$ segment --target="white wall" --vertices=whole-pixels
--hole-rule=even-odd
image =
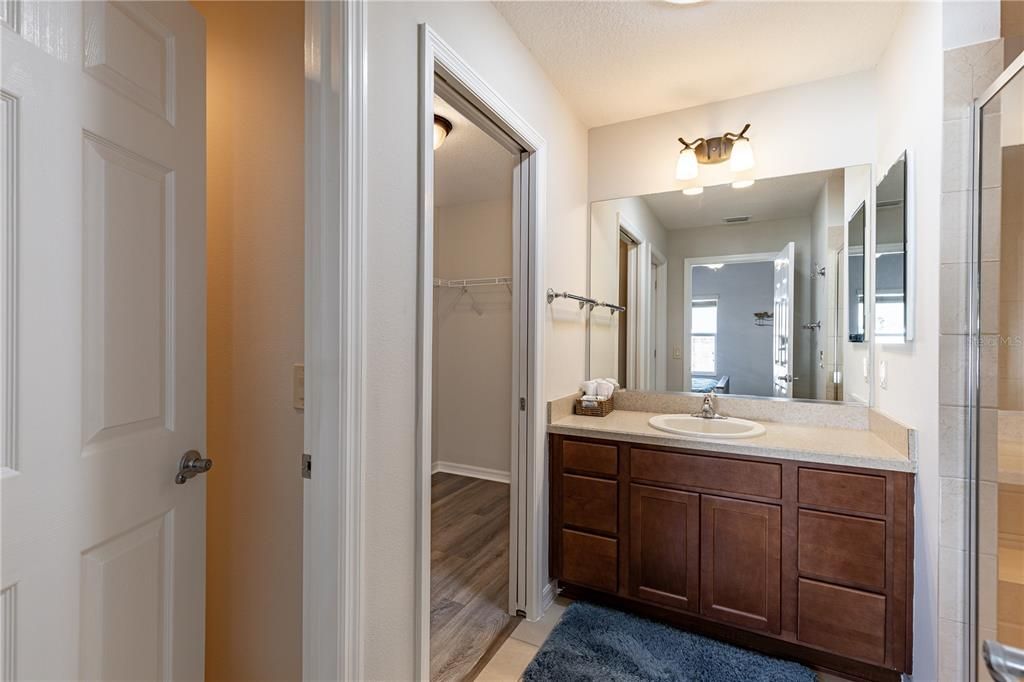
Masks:
[[[849,281],[849,271],[848,262],[849,248],[844,253],[846,273],[841,304],[843,369],[843,400],[869,403],[871,399],[871,386],[869,376],[865,376],[865,363],[870,363],[871,348],[868,342],[853,343],[849,341],[850,328],[849,317],[850,295],[846,285]],[[849,244],[849,222],[863,202],[868,206],[865,217],[865,231],[870,234],[874,220],[874,216],[870,209],[872,188],[872,164],[848,169],[844,175],[844,244]],[[866,274],[866,290],[870,290],[871,274],[870,269]],[[872,331],[868,329],[869,337]]]
[[[508,474],[510,470],[512,331],[511,292],[504,286],[471,288],[464,296],[460,289],[438,288],[434,290],[435,316],[433,431],[435,461],[478,467]],[[435,277],[447,280],[510,276],[512,268],[512,196],[509,182],[509,196],[503,199],[439,207],[435,209]]]
[[[669,391],[691,390],[684,386],[684,366],[689,360],[689,350],[683,340],[684,282],[684,260],[690,258],[768,252],[779,252],[790,240],[796,244],[793,358],[797,359],[793,374],[799,377],[806,377],[808,369],[810,332],[799,328],[810,314],[810,249],[811,221],[808,217],[734,225],[717,225],[671,231],[669,240],[668,339],[668,374],[667,387]],[[806,397],[800,380],[794,390],[795,397]],[[676,359],[677,348],[682,356]]]
[[[904,14],[878,67],[877,139],[875,177],[879,178],[906,148],[910,150],[912,161],[910,176],[915,244],[912,248],[918,263],[913,290],[916,301],[916,339],[905,346],[877,346],[875,363],[888,362],[888,389],[879,389],[876,378],[875,404],[879,410],[919,430],[919,451],[916,505],[915,551],[914,678],[937,679],[938,635],[937,617],[938,505],[938,484],[939,246],[940,177],[943,107],[943,5],[936,3],[911,3],[905,6]]]
[[[649,241],[655,249],[665,257],[668,249],[668,233],[644,200],[640,196],[594,203],[591,207],[590,258],[590,296],[598,300],[627,305],[626,301],[619,301],[619,215],[627,221],[641,241]],[[625,316],[617,313],[613,315],[606,308],[595,308],[590,317],[590,377],[615,377],[618,373],[618,325],[626,322]]]
[[[298,679],[302,671],[302,572],[303,486],[296,467],[303,444],[303,413],[292,406],[292,364],[303,362],[304,324],[304,131],[303,4],[287,2],[195,2],[206,23],[207,302],[207,451],[217,464],[207,476],[205,680]]]
[[[650,194],[680,188],[681,184],[674,179],[680,136],[690,138],[720,134],[728,130],[736,132],[748,121],[756,160],[755,177],[764,178],[871,163],[874,159],[876,115],[875,76],[871,70],[611,125],[590,130],[589,193],[591,201]],[[702,174],[713,185],[716,177],[723,183],[727,165],[702,167]]]
[[[830,176],[819,196],[812,215],[811,256],[811,312],[809,322],[820,321],[821,328],[811,333],[808,343],[810,353],[808,377],[805,385],[808,391],[807,398],[826,399],[833,366],[834,335],[836,312],[835,304],[836,272],[834,266],[834,255],[838,244],[830,242],[830,236],[842,230],[844,203],[844,171]],[[825,267],[825,277],[820,277],[817,273],[818,267]]]
[[[417,24],[427,22],[545,138],[549,148],[545,191],[547,208],[546,259],[539,286],[580,291],[586,290],[587,133],[513,32],[490,3],[368,3],[368,159],[367,319],[365,513],[365,672],[370,679],[412,679],[414,670],[413,617],[415,602],[415,402],[417,203]],[[574,306],[548,306],[545,328],[544,395],[551,397],[572,392],[584,375],[585,319]]]
[[[946,0],[942,3],[943,9],[943,49],[952,49],[991,40],[1000,36],[1000,25],[1001,5],[1000,0],[962,0],[952,1]]]

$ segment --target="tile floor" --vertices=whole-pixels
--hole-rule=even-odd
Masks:
[[[549,608],[542,618],[538,622],[522,621],[477,677],[477,682],[517,682],[541,645],[561,618],[570,601],[559,597]],[[819,682],[845,682],[844,679],[819,672]]]

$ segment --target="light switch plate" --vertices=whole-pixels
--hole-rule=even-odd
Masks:
[[[304,364],[293,364],[293,406],[295,409],[304,410]]]
[[[862,362],[863,366],[863,378],[868,381],[869,378],[869,360],[865,357]]]
[[[881,360],[879,368],[879,384],[882,389],[887,389],[887,360]]]
[[[680,359],[682,358],[681,347],[679,346],[674,346],[673,349],[672,355],[673,359]]]

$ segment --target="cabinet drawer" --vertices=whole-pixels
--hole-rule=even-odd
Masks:
[[[564,440],[562,447],[562,464],[565,469],[601,474],[609,476],[616,476],[618,472],[618,448],[611,445],[604,445],[578,441]]]
[[[612,534],[618,531],[617,516],[618,497],[616,481],[568,474],[564,474],[562,479],[563,501],[563,516],[562,520],[564,524]]]
[[[882,521],[800,509],[798,519],[798,566],[801,574],[880,591],[885,588],[885,550],[886,528]]]
[[[772,463],[746,461],[720,457],[680,454],[633,448],[630,452],[630,474],[632,478],[657,483],[663,483],[772,498],[781,498],[781,465]]]
[[[820,506],[846,511],[884,515],[886,511],[886,479],[881,476],[868,475],[806,468],[800,468],[798,479],[798,499],[800,504]]]
[[[563,529],[561,534],[562,542],[562,569],[560,578],[569,582],[610,592],[616,591],[618,582],[617,570],[618,562],[618,554],[617,541],[609,538]]]
[[[798,596],[798,639],[802,642],[829,650],[843,655],[877,664],[885,664],[886,600],[883,596],[800,578]]]

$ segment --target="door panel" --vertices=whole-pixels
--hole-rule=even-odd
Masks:
[[[781,576],[781,510],[779,506],[705,495],[701,497],[701,614],[739,626],[776,633],[780,632]]]
[[[699,597],[700,508],[699,495],[638,485],[630,485],[630,564],[629,575],[631,595],[684,610],[696,610]]]
[[[5,426],[14,425],[4,443],[2,490],[2,644],[6,679],[202,679],[204,631],[205,481],[200,476],[181,486],[173,483],[179,459],[189,449],[205,451],[205,51],[202,21],[188,3],[31,3],[18,3],[2,35],[5,191],[14,195],[19,210],[5,214],[3,241],[5,248],[3,288],[5,337],[3,385]]]

